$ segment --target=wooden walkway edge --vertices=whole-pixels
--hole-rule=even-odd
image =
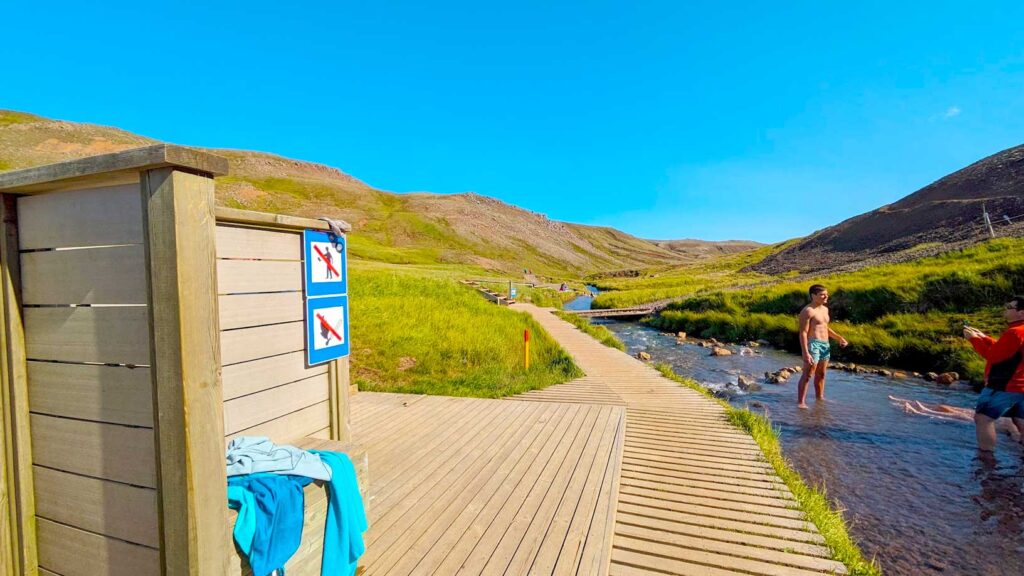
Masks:
[[[626,428],[609,573],[615,575],[675,574],[799,576],[848,573],[844,565],[832,559],[816,527],[806,519],[789,490],[766,461],[754,439],[729,423],[723,408],[703,396],[668,379],[649,366],[621,352],[604,346],[546,310],[529,304],[517,304],[512,308],[530,314],[569,352],[586,374],[585,378],[516,396],[516,400],[625,406]]]

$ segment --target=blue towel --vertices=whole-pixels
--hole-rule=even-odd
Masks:
[[[228,491],[229,507],[238,510],[239,514],[233,532],[234,539],[240,550],[247,557],[254,576],[266,576],[279,569],[283,570],[284,566],[299,547],[304,520],[304,489],[313,479],[305,477],[266,473],[228,477]]]
[[[347,454],[313,450],[332,470],[332,478],[328,486],[329,498],[324,540],[321,576],[354,576],[358,560],[365,551],[363,535],[368,526],[353,464]]]

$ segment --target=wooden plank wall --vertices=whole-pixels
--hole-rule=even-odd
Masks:
[[[36,506],[39,565],[43,572],[67,576],[114,574],[160,574],[158,514],[146,274],[139,184],[131,184],[18,198],[19,242]]]
[[[306,436],[330,437],[330,381],[328,364],[306,368],[302,283],[303,279],[301,233],[218,224],[216,240],[218,290],[224,399],[224,427],[228,439],[244,435],[268,436],[277,443],[293,443]]]

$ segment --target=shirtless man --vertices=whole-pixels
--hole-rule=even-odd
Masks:
[[[813,372],[816,400],[823,400],[827,366],[830,358],[829,337],[836,338],[842,348],[848,345],[847,340],[829,328],[830,317],[827,306],[828,292],[824,286],[816,284],[809,288],[811,303],[799,313],[799,335],[804,363],[798,387],[798,408],[804,409],[808,408],[805,400],[809,381]]]

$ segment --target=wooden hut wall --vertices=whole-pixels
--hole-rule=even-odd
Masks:
[[[268,436],[277,443],[292,443],[306,436],[331,437],[330,378],[327,364],[306,368],[304,323],[302,239],[301,233],[218,224],[216,232],[217,269],[224,404],[224,428],[228,439],[244,435]]]
[[[133,184],[22,197],[18,199],[19,242],[36,508],[39,564],[43,574],[102,574],[117,566],[118,573],[155,574],[160,572],[158,515],[145,246],[139,184]]]

